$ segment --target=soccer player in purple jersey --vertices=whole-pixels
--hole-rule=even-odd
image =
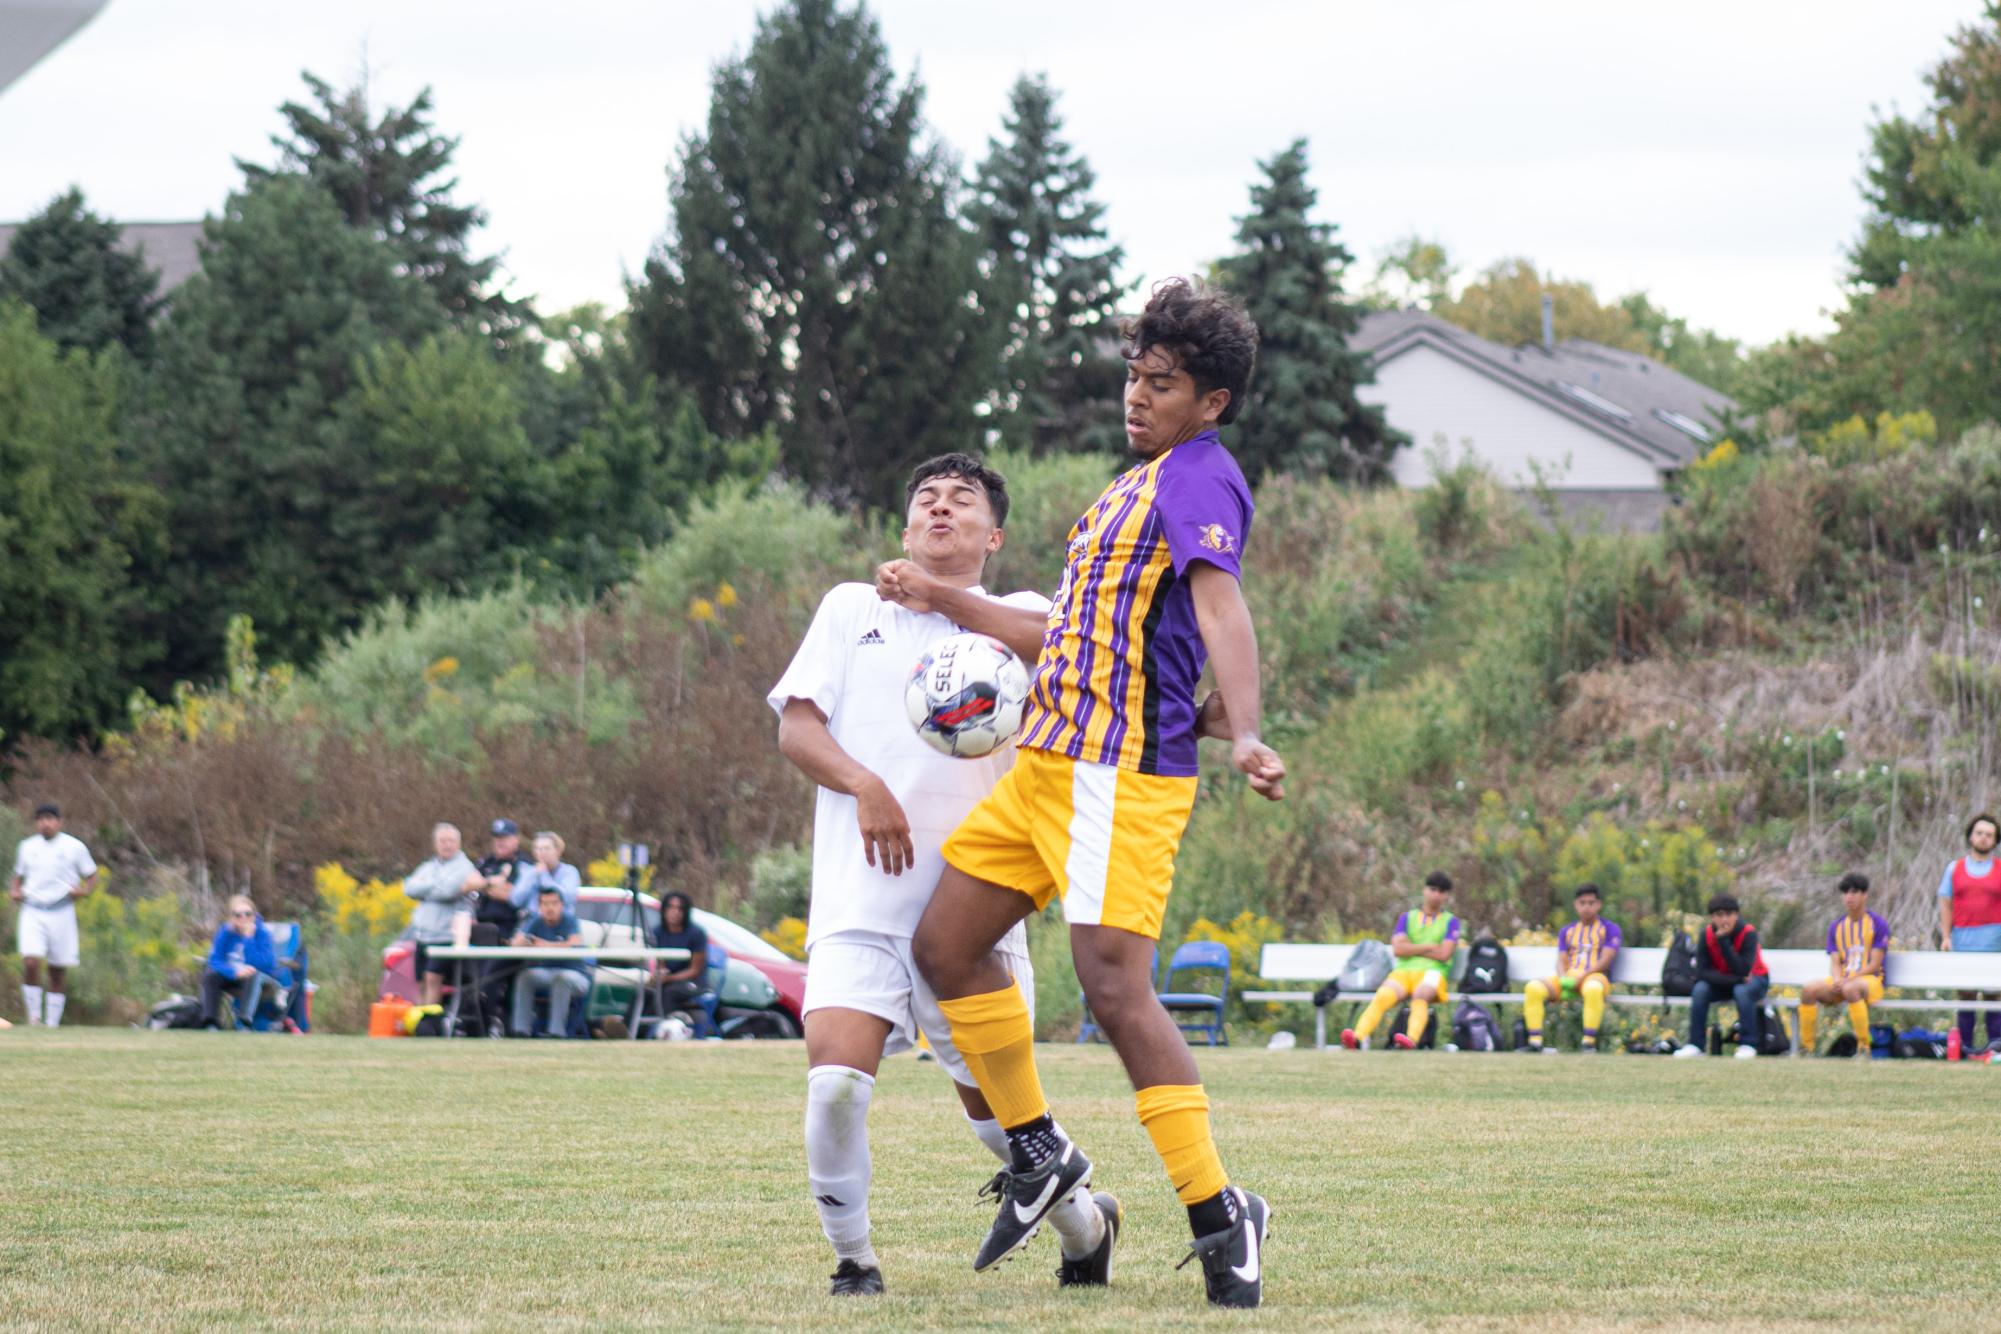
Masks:
[[[899,561],[878,571],[878,593],[913,609],[934,609],[1007,643],[1037,665],[1015,765],[945,842],[946,870],[912,941],[917,964],[939,998],[958,1050],[1006,1130],[1014,1165],[998,1185],[998,1214],[974,1266],[985,1270],[1029,1242],[1052,1204],[1089,1178],[1092,1165],[1054,1122],[1035,1069],[1032,1025],[1023,995],[990,957],[995,941],[1061,894],[1079,981],[1136,1089],[1136,1109],[1188,1215],[1212,1304],[1249,1307],[1261,1301],[1261,1253],[1270,1211],[1263,1199],[1229,1183],[1213,1140],[1206,1094],[1186,1042],[1154,994],[1151,972],[1177,849],[1197,791],[1196,735],[1218,729],[1231,736],[1232,763],[1265,798],[1280,799],[1286,767],[1259,735],[1261,704],[1255,633],[1238,581],[1253,510],[1248,485],[1215,429],[1232,421],[1243,403],[1255,357],[1257,328],[1226,299],[1177,279],[1157,287],[1140,316],[1125,326],[1127,438],[1138,462],[1111,484],[1071,531],[1062,580],[1046,621],[943,589]],[[1206,663],[1214,667],[1222,708],[1197,710],[1194,691]]]
[[[1870,883],[1867,876],[1853,872],[1844,875],[1838,885],[1845,911],[1829,925],[1825,946],[1830,962],[1829,977],[1802,987],[1799,1007],[1801,1048],[1811,1055],[1816,1048],[1819,1007],[1824,1004],[1845,1003],[1857,1045],[1856,1058],[1870,1060],[1869,1005],[1883,998],[1885,961],[1891,934],[1886,920],[1866,907]]]

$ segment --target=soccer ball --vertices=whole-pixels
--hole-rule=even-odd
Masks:
[[[999,640],[982,634],[961,632],[939,641],[915,666],[906,687],[906,713],[920,738],[944,754],[960,758],[976,758],[988,755],[1011,740],[1020,728],[1029,688],[1029,674],[1018,656]]]

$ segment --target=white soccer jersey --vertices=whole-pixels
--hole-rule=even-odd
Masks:
[[[913,667],[933,644],[962,628],[941,613],[917,613],[879,598],[871,584],[845,583],[826,594],[792,662],[767,698],[780,714],[791,699],[809,700],[826,716],[832,736],[847,754],[881,778],[901,805],[909,822],[916,861],[896,877],[866,862],[855,797],[819,788],[813,836],[813,873],[807,944],[837,931],[871,931],[894,937],[911,937],[943,871],[942,843],[1012,763],[1012,745],[982,759],[954,759],[920,741],[909,721],[903,698]],[[1046,614],[1050,604],[1040,593],[1024,592],[996,600]],[[1025,934],[1019,925],[1001,945],[1025,951]]]
[[[24,895],[29,904],[43,908],[58,908],[71,903],[71,891],[86,878],[96,873],[98,868],[84,844],[71,835],[59,831],[52,840],[38,834],[30,835],[19,843],[13,873],[22,878]]]

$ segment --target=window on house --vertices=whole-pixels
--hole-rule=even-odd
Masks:
[[[1656,409],[1653,414],[1661,421],[1699,442],[1708,443],[1713,439],[1713,432],[1701,423],[1681,413],[1664,409]]]
[[[1633,421],[1633,414],[1627,409],[1581,386],[1568,382],[1558,381],[1557,386],[1562,393],[1576,401],[1604,415],[1623,422]]]

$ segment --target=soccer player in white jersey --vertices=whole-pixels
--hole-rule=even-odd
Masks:
[[[932,645],[962,628],[942,614],[914,612],[879,598],[870,583],[839,584],[825,596],[795,657],[768,697],[780,717],[780,750],[817,784],[804,1024],[809,1066],[805,1130],[810,1188],[838,1264],[831,1290],[836,1295],[880,1293],[884,1286],[868,1223],[871,1166],[865,1119],[881,1057],[911,1046],[920,1031],[952,1079],[973,1130],[1003,1166],[1011,1160],[1005,1135],[952,1042],[950,1029],[911,957],[911,938],[943,870],[942,842],[1007,769],[1013,747],[981,759],[950,759],[919,740],[905,713],[904,692],[913,667]],[[988,596],[979,585],[987,558],[1001,548],[1008,501],[1004,479],[970,455],[950,454],[919,464],[907,485],[907,557],[939,580]],[[1121,1215],[1117,1199],[1079,1184],[1049,1218],[1062,1243],[1061,1285],[1106,1284]],[[1024,933],[1018,925],[996,950],[1027,996],[1034,995]],[[1046,613],[1047,598],[1026,591],[995,600]]]
[[[9,893],[18,906],[17,935],[23,975],[22,995],[29,1025],[58,1026],[65,1009],[67,971],[79,963],[79,930],[74,901],[93,891],[98,868],[83,842],[62,831],[59,807],[44,803],[35,812],[36,832],[18,844]]]

